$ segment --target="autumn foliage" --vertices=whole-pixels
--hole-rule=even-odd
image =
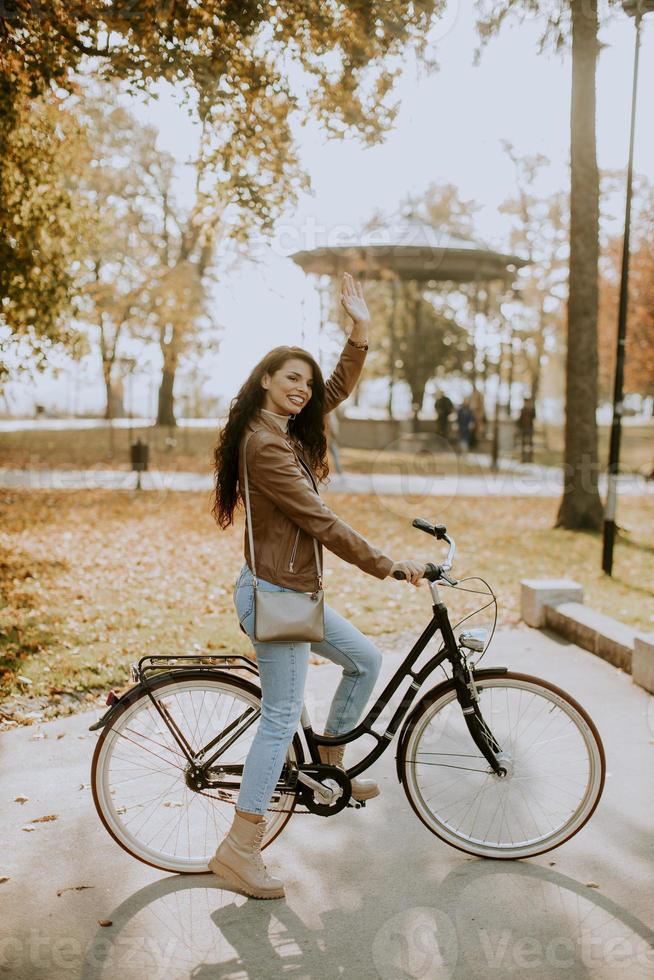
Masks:
[[[654,234],[650,226],[650,233],[638,239],[630,257],[629,296],[625,358],[624,392],[654,395]],[[601,394],[606,398],[612,397],[615,366],[620,276],[622,257],[622,239],[616,238],[611,241],[607,252],[604,271],[600,283],[599,348],[599,377]]]
[[[154,82],[169,81],[202,125],[202,160],[211,178],[201,187],[204,198],[194,221],[208,223],[230,203],[269,232],[282,207],[291,205],[307,184],[293,136],[291,118],[318,120],[329,135],[339,137],[356,132],[365,144],[374,144],[391,125],[400,105],[392,100],[393,86],[410,49],[429,67],[427,42],[430,26],[442,8],[437,0],[408,4],[395,0],[372,4],[279,0],[240,4],[216,0],[190,4],[173,0],[38,2],[31,0],[8,0],[0,4],[0,227],[0,292],[3,302],[0,312],[14,334],[60,343],[62,324],[70,313],[75,284],[69,280],[75,242],[75,214],[61,232],[59,216],[72,209],[76,199],[66,181],[69,141],[61,141],[61,124],[40,119],[44,105],[54,110],[78,88],[81,72],[99,79],[116,79],[131,91],[151,92]],[[64,247],[62,256],[49,246],[59,237]],[[54,218],[52,227],[40,219],[43,209]],[[39,142],[39,124],[46,138]]]

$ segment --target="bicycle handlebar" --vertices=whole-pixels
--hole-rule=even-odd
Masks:
[[[456,542],[448,536],[445,525],[433,525],[429,522],[421,518],[417,518],[412,521],[413,526],[427,533],[434,535],[437,539],[446,541],[449,545],[448,555],[445,561],[439,565],[430,562],[426,564],[425,571],[422,577],[430,581],[436,581],[442,578],[447,578],[446,573],[451,569],[456,551]],[[406,577],[402,571],[397,570],[393,573],[393,577],[399,580],[404,580]]]

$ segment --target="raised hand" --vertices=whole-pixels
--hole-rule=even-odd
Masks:
[[[355,324],[366,323],[370,323],[370,315],[363,294],[362,286],[360,282],[355,282],[352,276],[348,273],[344,273],[342,278],[341,297],[341,301],[342,305]]]

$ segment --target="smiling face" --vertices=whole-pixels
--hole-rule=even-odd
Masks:
[[[263,408],[282,415],[298,414],[309,400],[312,394],[313,374],[311,366],[303,360],[298,358],[290,358],[276,371],[272,375],[267,373],[263,375],[261,383],[265,391]]]

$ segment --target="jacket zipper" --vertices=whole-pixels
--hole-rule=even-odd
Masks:
[[[300,533],[300,529],[298,528],[295,539],[289,563],[289,571],[294,573],[294,565]],[[298,454],[294,452],[302,468],[309,474],[313,488],[317,492],[317,488],[311,471]]]
[[[294,564],[300,533],[300,529],[298,528],[295,539],[289,563],[289,571],[294,573]]]
[[[310,477],[312,485],[315,491],[318,492],[315,480],[312,472],[305,462],[296,454],[296,457],[302,468],[307,472]]]

